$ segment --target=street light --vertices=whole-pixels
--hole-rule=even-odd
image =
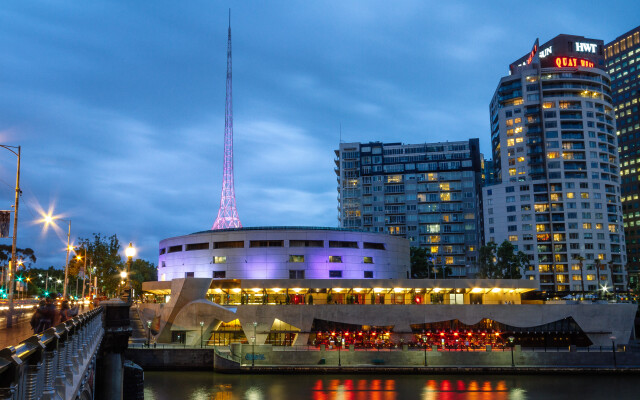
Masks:
[[[342,340],[342,336],[339,335],[337,339],[338,343],[337,342],[338,347],[339,365],[340,368],[341,364],[341,354]]]
[[[424,366],[428,366],[427,361],[427,340],[426,336],[423,336],[424,350]]]
[[[149,349],[150,347],[150,330],[152,322],[151,320],[147,320],[148,335],[147,346]]]
[[[7,282],[9,283],[8,294],[8,300],[7,321],[6,325],[8,328],[12,326],[13,322],[13,314],[14,306],[13,302],[14,286],[12,279],[16,265],[16,253],[17,233],[18,215],[19,197],[21,192],[20,187],[20,172],[21,150],[21,146],[0,145],[3,148],[11,152],[17,156],[17,171],[16,176],[15,197],[14,210],[13,233],[12,238],[11,259],[9,265],[8,278]]]
[[[256,366],[255,365],[255,350],[256,334],[257,322],[254,321],[253,324],[254,330],[254,334],[252,338],[252,367]]]
[[[610,336],[610,338],[612,342],[612,349],[614,365],[614,368],[617,368],[617,364],[615,348],[615,343],[616,337],[614,336]]]
[[[514,367],[515,367],[513,350],[514,346],[514,339],[516,339],[512,336],[509,336],[508,339],[510,343],[511,351],[511,366]]]
[[[56,216],[52,216],[51,214],[46,214],[41,221],[45,223],[45,228],[49,225],[55,225],[55,220],[59,220],[68,223],[67,242],[66,251],[65,272],[63,292],[63,299],[66,299],[67,295],[68,277],[69,252],[73,250],[73,248],[70,243],[71,219],[63,219]]]
[[[133,257],[136,255],[136,250],[133,246],[131,241],[128,246],[125,250],[125,254],[127,258],[127,270],[124,277],[122,278],[126,278],[126,287],[124,290],[124,300],[129,303],[133,302],[132,301],[132,291],[130,278],[131,266]]]
[[[204,322],[202,321],[200,322],[201,334],[201,348],[203,348],[203,330]]]

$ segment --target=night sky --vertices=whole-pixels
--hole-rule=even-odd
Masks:
[[[244,226],[291,225],[338,226],[334,152],[342,135],[343,141],[376,141],[413,143],[480,138],[482,152],[490,154],[488,105],[499,79],[508,73],[508,64],[528,52],[537,36],[542,43],[563,32],[609,41],[640,24],[640,8],[634,1],[538,1],[534,2],[368,1],[285,1],[251,2],[205,1],[101,2],[3,1],[0,10],[0,144],[23,146],[18,246],[35,248],[39,267],[64,266],[66,228],[44,232],[35,221],[47,210],[72,220],[72,239],[99,232],[105,235],[117,234],[124,245],[133,241],[142,257],[156,263],[159,239],[210,229],[217,214],[221,190],[228,8],[232,8],[235,176],[238,211]],[[13,203],[16,157],[0,148],[0,209],[9,209]]]

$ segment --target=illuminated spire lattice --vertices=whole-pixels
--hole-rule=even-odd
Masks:
[[[213,225],[212,230],[242,227],[236,207],[234,184],[233,159],[233,122],[232,99],[232,65],[230,15],[229,18],[227,60],[226,95],[225,108],[224,156],[223,165],[223,177],[220,206],[217,217]]]

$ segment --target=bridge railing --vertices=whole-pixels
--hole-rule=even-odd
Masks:
[[[86,389],[92,394],[93,388],[83,387],[94,380],[87,379],[87,374],[95,371],[95,353],[103,333],[102,314],[104,310],[100,307],[74,317],[40,334],[32,336],[15,346],[11,346],[0,350],[0,399],[29,399],[27,400],[81,398],[81,392]]]

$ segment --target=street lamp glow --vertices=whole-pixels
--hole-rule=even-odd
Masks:
[[[46,214],[48,215],[44,215],[43,220],[46,226],[47,225],[52,224],[54,219],[51,214]]]
[[[130,242],[128,247],[125,250],[125,254],[127,258],[133,258],[136,254],[136,250],[133,246],[131,242]]]
[[[120,276],[122,279],[126,279],[127,277],[127,273],[126,271],[122,271],[120,272]]]

